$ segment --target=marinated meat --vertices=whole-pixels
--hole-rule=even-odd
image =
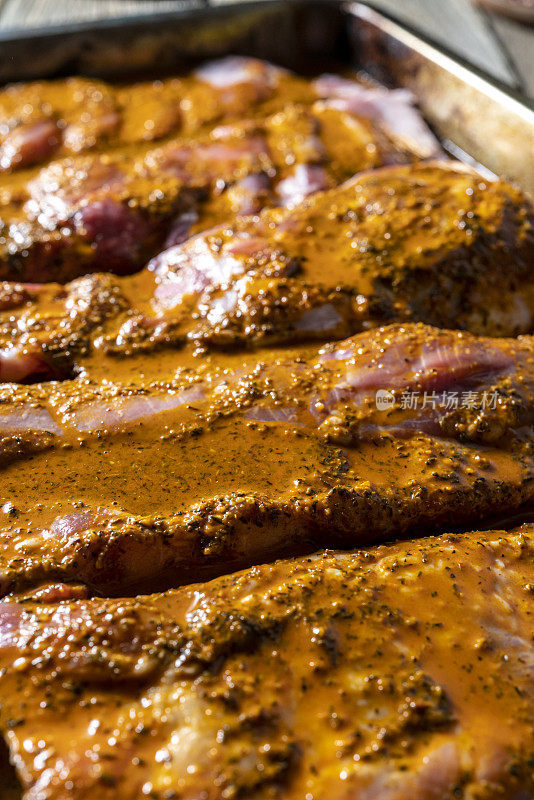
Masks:
[[[328,107],[350,112],[356,116],[374,120],[402,147],[418,154],[419,158],[431,158],[439,155],[441,147],[416,109],[415,100],[410,91],[405,89],[387,90],[382,87],[366,87],[352,80],[335,75],[328,74],[322,76],[314,82],[315,91],[326,100]]]
[[[0,113],[4,106],[5,132],[0,132],[0,168],[14,173],[4,179],[0,202],[0,278],[28,281],[67,280],[97,269],[122,273],[137,270],[165,243],[176,216],[200,206],[199,230],[237,214],[253,213],[266,205],[290,205],[312,192],[335,185],[355,173],[378,165],[415,159],[419,153],[397,139],[374,112],[348,104],[346,109],[317,86],[263,62],[246,59],[232,59],[200,67],[196,76],[116,89],[78,79],[58,83],[17,85],[0,92]],[[251,190],[250,182],[260,174],[261,191]],[[377,91],[361,86],[362,95],[372,99]],[[418,119],[408,97],[399,101]],[[431,136],[421,120],[423,143]],[[239,194],[244,179],[245,199]],[[94,155],[84,152],[97,146]]]
[[[534,527],[527,525],[518,529],[443,536],[352,553],[329,553],[261,566],[208,583],[145,597],[112,600],[85,598],[83,586],[54,584],[0,605],[0,723],[25,790],[24,800],[135,800],[147,796],[157,800],[222,800],[230,797],[335,800],[439,800],[479,798],[521,800],[534,794],[533,755],[534,575]]]
[[[189,134],[196,134],[208,124],[254,112],[269,113],[269,103],[279,107],[285,97],[294,102],[309,102],[318,95],[308,82],[281,69],[257,60],[233,58],[211,63],[199,69],[197,73],[182,79],[174,78],[116,87],[97,81],[78,78],[10,85],[0,92],[0,113],[3,123],[0,139],[0,169],[7,171],[19,170],[49,160],[51,156],[70,155],[93,149],[117,149],[128,145],[161,139],[182,130]],[[221,82],[223,74],[227,77],[226,83]]]
[[[98,268],[121,273],[130,272],[142,265],[164,242],[170,226],[177,215],[190,208],[219,181],[232,181],[251,171],[256,172],[262,169],[265,150],[262,138],[253,135],[245,139],[227,139],[216,145],[208,142],[193,149],[190,144],[178,143],[134,161],[122,156],[86,156],[53,162],[29,181],[22,196],[8,194],[6,203],[1,210],[4,242],[0,270],[4,278],[21,278],[26,281],[64,281]]]
[[[385,539],[426,528],[436,530],[509,513],[533,498],[534,351],[532,337],[509,340],[484,339],[419,325],[386,327],[308,353],[273,354],[233,367],[206,362],[196,370],[180,368],[174,377],[145,384],[79,381],[5,390],[1,395],[0,420],[2,473],[7,519],[0,536],[0,572],[4,592],[43,581],[83,581],[100,592],[115,594],[185,582],[323,546],[348,546]]]
[[[335,189],[319,193],[288,210],[269,210],[257,217],[240,219],[171,247],[152,260],[143,273],[122,279],[96,273],[64,286],[30,287],[5,285],[0,320],[0,344],[28,355],[28,379],[32,380],[32,366],[44,354],[68,375],[96,352],[100,358],[145,353],[165,346],[182,347],[188,342],[211,350],[297,342],[308,339],[332,340],[387,322],[420,320],[440,326],[464,328],[480,334],[513,335],[530,331],[533,325],[534,285],[531,266],[534,258],[534,217],[531,205],[521,193],[501,181],[489,182],[461,166],[430,164],[410,167],[400,166],[368,172]],[[182,217],[173,235],[183,239],[196,217]],[[116,370],[113,357],[107,368]]]
[[[413,96],[405,90],[386,91],[330,75],[311,82],[273,65],[256,59],[233,56],[204,64],[189,76],[144,82],[115,87],[100,81],[77,78],[10,85],[0,91],[0,115],[2,119],[0,134],[0,170],[8,172],[24,169],[62,155],[71,155],[93,149],[107,151],[164,139],[178,132],[195,135],[216,124],[245,116],[263,117],[276,112],[289,104],[309,105],[320,99],[330,108],[345,110],[355,117],[370,120],[397,142],[398,149],[411,151],[422,157],[435,156],[440,150],[439,144],[428,129],[416,108]]]
[[[0,114],[2,121],[0,136],[0,169],[4,172],[19,170],[44,162],[61,152],[78,152],[93,147],[98,143],[110,142],[120,126],[120,113],[112,88],[103,83],[79,78],[71,78],[64,81],[17,84],[6,87],[0,93]]]
[[[337,338],[390,321],[421,321],[440,326],[464,328],[483,335],[512,335],[530,331],[533,324],[534,300],[532,269],[534,254],[534,214],[529,200],[503,182],[489,182],[458,164],[425,164],[385,168],[361,174],[337,189],[313,195],[289,212],[267,211],[258,219],[241,219],[165,252],[148,264],[159,284],[154,293],[155,304],[164,314],[192,307],[199,321],[187,335],[209,346],[225,346],[246,341],[285,342],[308,338]]]
[[[27,800],[527,800],[534,797],[534,616],[534,527],[442,534],[518,517],[534,504],[534,212],[530,200],[514,187],[444,158],[439,144],[422,119],[410,94],[327,74],[310,81],[255,58],[231,57],[202,65],[189,76],[121,86],[80,78],[11,86],[0,91],[0,471],[0,729]],[[366,546],[366,551],[317,552],[317,548]],[[0,796],[8,790],[0,748]],[[383,545],[406,536],[428,538]]]
[[[291,107],[263,120],[244,120],[217,127],[202,138],[172,140],[135,157],[121,152],[71,157],[52,162],[22,184],[13,181],[5,187],[0,207],[3,241],[0,253],[0,275],[27,281],[64,280],[98,269],[119,272],[133,272],[163,245],[177,217],[184,212],[195,210],[199,217],[197,228],[201,230],[236,214],[254,213],[266,205],[290,205],[310,193],[340,183],[355,172],[384,162],[387,145],[382,152],[371,129],[343,112]],[[346,130],[343,147],[337,148],[335,139],[329,140],[332,115]],[[350,158],[344,158],[350,144]]]

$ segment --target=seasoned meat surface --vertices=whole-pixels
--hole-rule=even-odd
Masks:
[[[530,202],[509,184],[487,181],[459,165],[433,163],[416,166],[398,166],[367,172],[337,188],[316,194],[287,210],[271,209],[258,216],[244,217],[172,246],[151,261],[142,273],[120,279],[105,273],[84,277],[66,285],[29,286],[5,283],[0,322],[0,343],[10,349],[0,351],[0,380],[42,379],[44,358],[50,369],[69,374],[93,355],[109,370],[116,371],[118,357],[144,354],[170,346],[182,348],[187,344],[212,350],[335,339],[391,321],[423,321],[441,326],[464,328],[480,334],[515,335],[533,329],[534,289],[531,266],[534,255],[534,219]]]
[[[28,281],[67,280],[98,268],[119,273],[137,270],[175,235],[176,225],[183,225],[183,213],[194,214],[197,227],[204,229],[237,213],[251,214],[267,205],[289,205],[313,192],[334,185],[361,170],[384,162],[371,128],[337,109],[291,107],[263,120],[242,120],[226,124],[196,138],[175,139],[137,155],[123,152],[75,156],[50,163],[27,179],[23,186],[13,181],[7,185],[0,206],[3,240],[0,255],[0,276]],[[346,128],[350,146],[338,153],[332,129]]]
[[[9,87],[0,93],[0,116],[3,108],[7,121],[0,132],[0,170],[7,170],[0,195],[0,278],[37,282],[54,280],[63,282],[97,269],[126,274],[137,270],[168,241],[176,241],[176,225],[183,232],[183,215],[194,215],[200,231],[237,214],[251,214],[268,205],[291,205],[311,193],[338,184],[356,172],[389,163],[412,161],[421,153],[439,153],[439,149],[406,95],[390,94],[398,106],[398,118],[406,117],[415,128],[415,138],[400,135],[380,110],[387,98],[376,97],[376,91],[359,85],[359,102],[340,100],[328,82],[314,84],[260,61],[236,59],[206,65],[191,77],[115,89],[79,79],[53,83]]]
[[[418,325],[384,327],[322,348],[288,354],[274,351],[231,366],[205,361],[200,368],[181,368],[172,376],[147,383],[92,382],[85,379],[25,388],[4,387],[0,412],[2,477],[7,519],[0,536],[0,571],[3,591],[46,580],[82,580],[102,592],[117,594],[139,588],[181,583],[320,546],[351,545],[387,539],[426,527],[436,530],[509,513],[533,498],[533,451],[534,350],[532,336],[511,340],[485,339]]]
[[[253,59],[233,58],[207,65],[183,79],[175,78],[115,87],[100,81],[72,78],[65,80],[36,82],[9,86],[0,91],[0,113],[4,122],[0,142],[0,168],[4,171],[20,170],[60,155],[70,155],[93,149],[116,149],[133,144],[163,139],[171,134],[182,131],[192,134],[202,131],[205,125],[248,113],[266,113],[279,106],[283,96],[294,102],[308,101],[317,95],[307,81],[266,63]],[[227,76],[226,85],[213,79],[216,71]]]
[[[532,525],[509,531],[493,531],[429,538],[356,552],[320,554],[258,567],[207,583],[145,597],[112,600],[87,598],[82,586],[53,584],[0,605],[0,724],[25,789],[24,800],[164,799],[291,798],[386,800],[521,799],[533,796],[534,694],[532,690],[534,549]]]
[[[122,150],[130,153],[131,146],[166,139],[174,134],[199,135],[214,126],[245,116],[258,119],[280,111],[286,105],[309,105],[320,100],[326,110],[341,110],[360,120],[368,120],[376,130],[384,132],[395,145],[397,153],[410,152],[421,158],[428,158],[440,152],[440,146],[417,111],[413,97],[409,91],[387,91],[328,74],[312,82],[271,64],[256,59],[233,56],[204,64],[188,76],[115,87],[100,81],[75,78],[10,85],[0,91],[0,112],[3,122],[0,138],[0,170],[11,172],[47,162],[54,157],[76,154],[90,150]]]
[[[170,249],[151,262],[159,284],[153,297],[163,310],[187,305],[193,295],[199,322],[188,334],[196,340],[217,346],[250,340],[286,342],[301,338],[334,338],[393,320],[421,321],[440,326],[466,328],[480,334],[509,335],[530,331],[533,323],[533,287],[531,269],[534,253],[534,213],[529,201],[503,182],[488,182],[461,165],[434,163],[411,166],[389,167],[360,174],[336,190],[314,195],[289,212],[267,211],[258,221],[245,219],[193,239],[182,248]]]
[[[0,90],[0,727],[25,800],[530,800],[534,797],[533,524],[510,530],[534,503],[534,214],[531,200],[514,187],[446,158],[408,93],[332,74],[307,80],[256,58],[231,57],[200,66],[188,76],[117,86],[83,78],[10,86]],[[9,789],[0,748],[0,798]],[[510,529],[444,533],[474,526]]]
[[[11,85],[0,91],[0,113],[3,123],[0,139],[0,169],[5,172],[20,170],[61,155],[75,154],[89,150],[104,150],[126,149],[130,145],[165,139],[178,132],[195,135],[216,124],[243,116],[260,117],[279,111],[284,104],[310,104],[320,98],[328,109],[339,109],[361,119],[369,120],[382,129],[397,143],[397,148],[412,151],[422,158],[439,153],[439,146],[414,107],[414,98],[407,91],[388,91],[364,86],[354,81],[327,75],[312,83],[273,65],[252,58],[230,57],[203,65],[189,76],[115,87],[99,81],[76,78]]]

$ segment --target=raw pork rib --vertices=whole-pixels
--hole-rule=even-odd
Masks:
[[[211,350],[340,338],[390,321],[422,321],[443,327],[462,328],[484,335],[512,335],[532,331],[534,308],[532,261],[534,257],[534,218],[530,201],[507,183],[486,181],[460,165],[435,164],[399,166],[366,172],[337,188],[316,194],[291,209],[266,211],[258,217],[242,218],[171,247],[150,261],[144,273],[120,279],[103,273],[86,276],[63,287],[55,284],[44,287],[5,284],[0,299],[0,345],[0,380],[42,380],[44,360],[51,372],[69,375],[92,354],[110,354],[109,370],[116,370],[114,358],[189,343]]]
[[[233,58],[203,66],[191,77],[119,88],[80,79],[9,87],[0,92],[0,118],[7,120],[0,131],[0,170],[14,173],[5,177],[0,198],[0,278],[30,281],[65,281],[98,269],[124,274],[137,270],[169,240],[177,218],[192,211],[200,216],[200,230],[238,214],[250,214],[267,205],[291,205],[311,193],[338,183],[356,172],[385,164],[412,161],[422,153],[438,155],[440,149],[407,97],[390,94],[402,117],[416,117],[420,129],[414,138],[399,137],[377,108],[376,90],[358,86],[363,102],[341,102],[328,84],[314,84],[271,65],[251,59]]]
[[[48,580],[83,581],[100,592],[117,593],[179,584],[322,546],[353,546],[427,528],[434,530],[510,513],[533,497],[534,350],[532,336],[513,340],[486,339],[414,325],[385,327],[309,353],[267,354],[247,367],[182,369],[173,380],[148,385],[97,383],[84,380],[25,388],[6,387],[0,411],[2,482],[16,519],[0,532],[0,573],[3,592]],[[385,393],[393,404],[376,404]],[[43,504],[42,483],[48,488]]]
[[[13,760],[25,788],[24,800],[139,800],[145,796],[159,800],[226,800],[230,798],[348,800],[469,800],[476,798],[525,800],[533,795],[534,631],[531,590],[534,583],[533,526],[510,531],[492,531],[425,539],[353,553],[328,553],[258,567],[204,584],[133,599],[85,599],[82,587],[48,584],[32,595],[0,604],[0,715]]]
[[[189,76],[117,86],[79,77],[0,88],[0,730],[21,787],[16,800],[534,800],[534,524],[513,527],[534,504],[534,207],[518,188],[447,159],[408,92],[325,74],[311,81],[258,59],[234,56],[201,65]],[[0,752],[0,797],[6,793],[5,753]]]

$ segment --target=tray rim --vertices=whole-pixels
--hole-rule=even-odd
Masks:
[[[383,28],[389,28],[396,38],[404,38],[409,46],[427,58],[486,94],[493,93],[500,93],[499,103],[513,101],[515,114],[520,108],[534,113],[534,99],[522,93],[519,87],[519,79],[516,75],[517,85],[511,86],[500,80],[443,46],[434,42],[428,37],[398,19],[393,15],[384,12],[376,7],[371,0],[342,0],[340,5],[352,13],[371,21],[376,21]],[[534,114],[529,121],[534,125]]]
[[[469,61],[398,18],[394,14],[377,7],[372,0],[247,0],[243,2],[232,1],[210,6],[209,0],[190,0],[192,5],[177,10],[66,23],[43,28],[16,28],[0,31],[0,45],[50,41],[77,35],[112,32],[119,30],[146,30],[146,26],[152,29],[171,21],[191,23],[237,15],[241,16],[273,10],[279,12],[294,9],[306,10],[314,7],[341,14],[373,17],[382,24],[395,28],[395,32],[410,38],[412,47],[434,61],[438,61],[450,72],[454,74],[461,70],[461,77],[475,80],[479,89],[499,91],[502,98],[511,99],[516,102],[515,114],[520,106],[534,113],[534,98],[530,98],[521,91],[520,80],[510,60],[509,64],[517,82],[512,86],[494,77]]]

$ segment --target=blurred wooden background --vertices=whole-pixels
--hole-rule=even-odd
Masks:
[[[437,42],[468,59],[472,63],[511,85],[518,86],[527,94],[534,98],[534,27],[529,27],[481,10],[469,0],[373,0],[373,4],[415,27]],[[69,22],[140,15],[219,3],[227,0],[0,0],[0,30],[8,30],[60,25]]]

